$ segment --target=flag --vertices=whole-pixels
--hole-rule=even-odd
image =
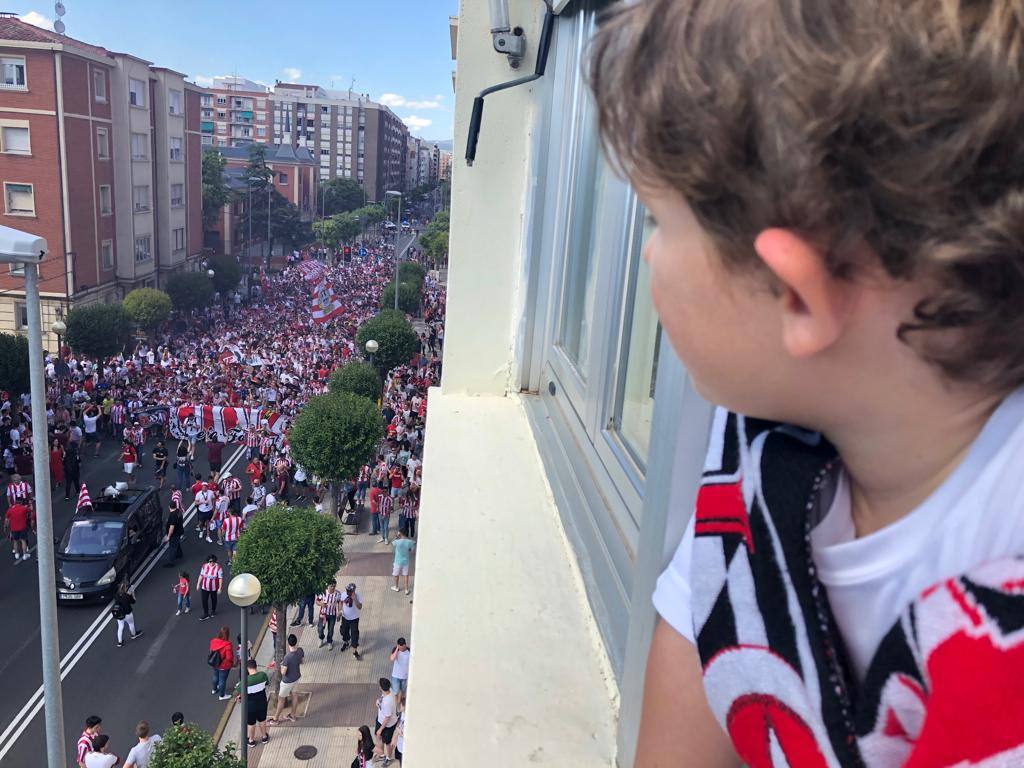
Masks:
[[[77,514],[87,507],[92,509],[92,503],[85,483],[82,483],[76,506],[76,514]]]
[[[321,323],[326,322],[342,312],[343,306],[341,302],[336,296],[332,287],[326,283],[323,283],[317,287],[314,293],[312,308],[312,315],[315,322]]]
[[[322,283],[326,275],[326,268],[322,262],[311,260],[306,260],[299,263],[296,268],[309,283],[316,284]]]

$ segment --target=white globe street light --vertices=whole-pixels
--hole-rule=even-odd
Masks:
[[[379,349],[379,345],[377,341],[372,339],[367,341],[365,347],[367,352],[372,355],[376,353]]]
[[[245,665],[248,660],[247,615],[246,608],[256,603],[260,596],[262,588],[259,579],[252,574],[242,573],[233,577],[228,586],[228,594],[230,601],[240,607],[241,647],[241,653],[245,658],[239,660],[240,670],[240,686],[241,694],[240,698],[241,734],[240,749],[242,762],[247,765],[248,747],[247,720],[248,698],[248,671]]]
[[[211,278],[215,277],[215,272],[212,268],[207,270],[207,275]]]

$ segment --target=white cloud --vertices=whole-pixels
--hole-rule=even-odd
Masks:
[[[405,103],[405,107],[412,109],[436,109],[440,107],[439,101],[426,100],[424,101],[409,101]]]
[[[192,78],[198,86],[206,88],[212,88],[214,81],[214,76],[196,75]]]
[[[299,68],[293,67],[287,67],[282,69],[282,72],[288,81],[297,82],[303,73]]]
[[[432,120],[413,115],[403,119],[403,121],[410,129],[420,130],[428,127],[432,125]]]
[[[34,10],[17,17],[22,21],[35,26],[52,31],[54,30],[54,24],[53,20]]]
[[[401,107],[406,104],[406,100],[401,95],[390,93],[383,93],[378,101],[382,104],[391,107]]]

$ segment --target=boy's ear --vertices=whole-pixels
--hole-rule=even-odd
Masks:
[[[782,340],[786,349],[793,357],[806,358],[822,352],[834,343],[842,334],[851,303],[851,284],[837,279],[829,273],[820,250],[809,240],[791,230],[774,228],[762,231],[754,241],[754,250],[778,280],[777,298],[782,322]]]

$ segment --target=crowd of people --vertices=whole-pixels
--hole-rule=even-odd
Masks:
[[[393,263],[376,250],[365,258],[341,259],[324,252],[295,254],[281,274],[265,276],[248,301],[235,292],[159,333],[154,344],[139,342],[132,352],[92,361],[67,348],[47,357],[47,416],[52,488],[63,486],[66,500],[78,495],[82,461],[98,461],[103,441],[119,441],[118,458],[129,486],[148,468],[153,476],[143,481],[163,489],[170,482],[165,534],[167,568],[183,558],[186,511],[192,501],[197,511],[194,532],[200,540],[223,546],[225,555],[209,554],[195,580],[182,569],[172,587],[177,616],[190,613],[192,589],[199,590],[202,622],[213,618],[238,539],[253,516],[273,504],[307,504],[323,512],[328,488],[291,459],[285,429],[275,432],[256,424],[234,436],[245,451],[244,472],[222,472],[224,444],[217,434],[173,434],[169,424],[176,408],[203,405],[245,407],[276,414],[288,424],[310,398],[326,391],[332,371],[360,355],[355,346],[356,330],[378,310],[381,290],[393,273]],[[418,522],[427,388],[439,381],[445,298],[443,288],[428,278],[423,293],[423,326],[417,355],[385,376],[381,405],[387,433],[376,455],[337,491],[337,514],[349,523],[351,514],[369,514],[369,532],[394,548],[394,590],[410,594],[409,564]],[[302,650],[291,633],[274,717],[267,718],[268,671],[259,669],[249,650],[235,646],[225,625],[209,643],[214,695],[227,701],[230,670],[248,669],[250,746],[268,742],[267,724],[295,718],[294,686],[301,676]],[[0,394],[3,467],[8,474],[6,527],[16,559],[28,559],[29,535],[34,526],[32,472],[30,405],[27,395]],[[381,680],[377,727],[360,744],[356,758],[361,766],[378,757],[386,764],[401,757],[409,647],[402,637],[392,650],[393,677]],[[360,659],[359,613],[363,603],[353,583],[342,594],[332,582],[323,592],[300,601],[293,627],[315,614],[322,645],[333,651],[335,625],[340,615],[341,649]],[[343,305],[337,316],[323,325],[310,321],[310,289],[297,266],[306,258],[324,258],[326,274]],[[106,766],[110,740],[99,734],[99,718],[92,718],[77,746],[80,767]],[[134,622],[134,594],[126,582],[119,586],[111,609],[117,622],[116,645],[123,645],[125,627],[134,641],[142,634]],[[202,443],[211,469],[205,477],[193,468]],[[140,743],[153,745],[158,739],[139,723]],[[271,610],[271,636],[277,637],[276,614]],[[148,756],[135,763],[145,768]]]

